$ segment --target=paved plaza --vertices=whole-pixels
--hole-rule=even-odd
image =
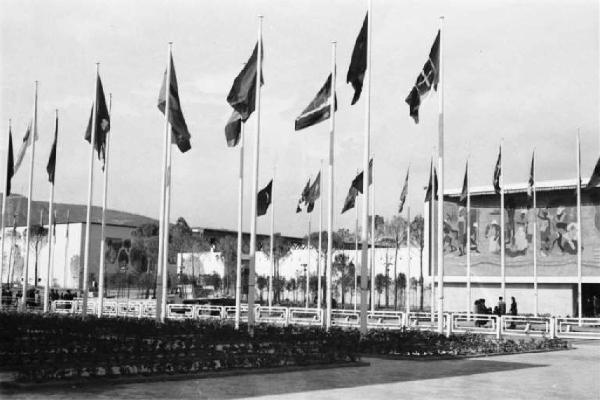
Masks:
[[[53,388],[30,392],[2,392],[3,399],[182,399],[227,399],[251,397],[255,398],[300,399],[421,399],[528,399],[600,399],[600,341],[575,341],[574,350],[543,353],[536,353],[456,360],[424,361],[388,360],[370,358],[365,359],[372,366],[281,373],[277,374],[259,374],[179,381],[110,385],[70,388]]]

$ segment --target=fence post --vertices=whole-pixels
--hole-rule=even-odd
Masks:
[[[550,319],[550,328],[549,326],[550,332],[550,339],[555,339],[556,337],[556,326],[557,326],[556,322],[556,318],[555,316],[551,316]]]
[[[502,338],[502,332],[503,316],[497,316],[496,319],[496,339],[498,339],[498,340]]]

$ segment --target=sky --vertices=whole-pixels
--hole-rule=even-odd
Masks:
[[[60,124],[55,201],[86,204],[90,146],[83,139],[93,95],[95,63],[99,61],[104,90],[112,95],[109,207],[158,218],[164,120],[156,105],[167,56],[167,43],[172,40],[181,104],[192,138],[192,149],[184,154],[173,148],[171,221],[182,215],[192,226],[237,229],[239,148],[227,148],[223,128],[232,111],[225,99],[236,75],[250,55],[257,38],[257,15],[263,14],[264,53],[259,166],[259,188],[274,176],[275,231],[290,235],[306,235],[308,216],[294,213],[297,201],[308,176],[316,177],[322,159],[327,166],[329,131],[328,121],[295,133],[294,120],[318,91],[331,69],[331,41],[337,41],[337,89],[339,106],[336,115],[335,148],[334,228],[354,228],[354,211],[339,215],[351,181],[362,164],[365,109],[364,93],[357,105],[350,106],[353,90],[345,81],[352,49],[366,11],[365,0],[207,0],[203,1],[115,0],[7,0],[0,3],[0,121],[4,124],[0,138],[0,153],[4,159],[8,121],[11,117],[16,148],[32,115],[34,81],[39,80],[38,126],[39,140],[36,144],[33,199],[44,200],[50,195],[45,168],[52,142],[55,109],[59,110]],[[537,180],[576,178],[575,137],[579,129],[582,145],[582,175],[589,176],[600,153],[599,112],[599,13],[597,0],[509,0],[469,1],[372,0],[372,36],[371,146],[374,155],[375,211],[389,220],[396,212],[406,170],[410,164],[409,204],[413,215],[421,213],[430,160],[437,142],[438,93],[432,93],[422,102],[419,125],[410,118],[404,101],[425,61],[438,29],[440,15],[444,15],[445,186],[451,188],[461,187],[466,158],[470,159],[472,186],[491,185],[499,143],[503,137],[504,182],[526,182],[533,148],[537,154]],[[244,230],[249,230],[252,154],[255,128],[254,115],[246,126]],[[13,192],[27,194],[28,162],[13,179]],[[94,174],[94,205],[101,205],[102,179],[97,161]],[[258,217],[258,232],[269,233],[270,217]],[[313,230],[318,228],[318,204],[312,216]],[[322,221],[326,227],[326,201]]]

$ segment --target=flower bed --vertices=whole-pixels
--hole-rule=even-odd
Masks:
[[[372,331],[360,339],[360,353],[367,354],[393,356],[400,356],[419,359],[428,358],[447,358],[495,354],[504,354],[548,350],[566,349],[570,346],[566,341],[559,339],[522,339],[517,341],[509,339],[494,339],[483,335],[469,333],[461,335],[451,335],[447,337],[441,334],[434,332],[411,330],[403,330],[401,331]]]
[[[175,374],[196,374],[233,369],[268,368],[294,366],[317,365],[356,361],[359,335],[338,330],[327,332],[318,328],[256,326],[254,337],[250,337],[243,328],[237,331],[229,324],[194,321],[170,321],[160,324],[147,320],[97,318],[90,316],[85,321],[67,316],[0,313],[0,367],[17,372],[17,380],[23,382],[37,382],[63,380]]]

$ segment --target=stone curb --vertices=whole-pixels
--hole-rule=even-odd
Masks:
[[[361,357],[368,358],[373,358],[391,360],[421,361],[461,360],[464,359],[493,357],[496,356],[515,355],[520,354],[541,353],[561,351],[567,350],[571,350],[574,348],[570,347],[569,348],[549,349],[538,349],[526,351],[516,352],[492,353],[487,353],[467,355],[458,355],[436,356],[411,356],[388,354],[380,354],[360,353]]]

